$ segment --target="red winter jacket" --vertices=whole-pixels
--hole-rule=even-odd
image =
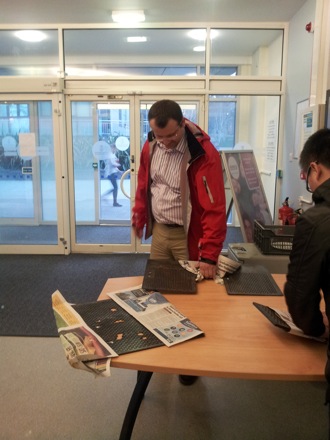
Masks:
[[[183,159],[180,184],[181,190],[183,221],[184,227],[187,234],[189,258],[195,261],[216,262],[221,251],[226,234],[226,208],[222,166],[219,153],[210,141],[210,137],[196,125],[185,119],[188,148]],[[150,165],[156,141],[150,132],[142,150],[138,175],[138,183],[133,210],[132,225],[141,231],[146,224],[145,239],[149,238],[152,233],[152,226],[153,220],[151,206],[150,183]]]

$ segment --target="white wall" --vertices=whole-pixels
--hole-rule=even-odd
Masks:
[[[298,159],[292,158],[294,150],[296,118],[296,107],[298,102],[308,99],[310,95],[310,86],[312,65],[313,45],[313,33],[308,33],[305,29],[306,24],[310,22],[314,22],[316,6],[316,0],[308,0],[304,5],[297,13],[290,22],[289,29],[288,59],[287,64],[287,75],[285,115],[283,148],[283,175],[281,193],[281,200],[288,196],[294,209],[299,208],[299,196],[301,195],[310,200],[310,194],[306,192],[304,182],[299,178],[300,171]]]

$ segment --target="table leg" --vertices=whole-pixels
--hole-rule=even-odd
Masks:
[[[143,398],[148,385],[153,373],[151,372],[147,372],[139,371],[136,384],[127,409],[119,439],[120,440],[130,440],[136,418]]]

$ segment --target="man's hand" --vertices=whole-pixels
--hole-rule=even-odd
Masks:
[[[205,278],[214,279],[216,275],[217,267],[217,265],[214,265],[199,261],[199,268],[201,273],[204,277]]]
[[[143,234],[143,229],[140,229],[134,226],[132,226],[134,233],[139,239],[141,239]]]

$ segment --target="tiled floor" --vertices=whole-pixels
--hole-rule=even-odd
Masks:
[[[132,440],[287,440],[327,440],[327,409],[324,405],[324,383],[312,382],[252,381],[215,378],[201,378],[191,387],[180,386],[176,375],[154,374],[148,388],[135,424]],[[0,431],[0,440],[118,440],[123,419],[136,379],[136,372],[112,368],[112,377],[95,379],[91,374],[73,369],[67,364],[60,341],[55,338],[0,337],[1,398],[0,413],[1,426]]]

